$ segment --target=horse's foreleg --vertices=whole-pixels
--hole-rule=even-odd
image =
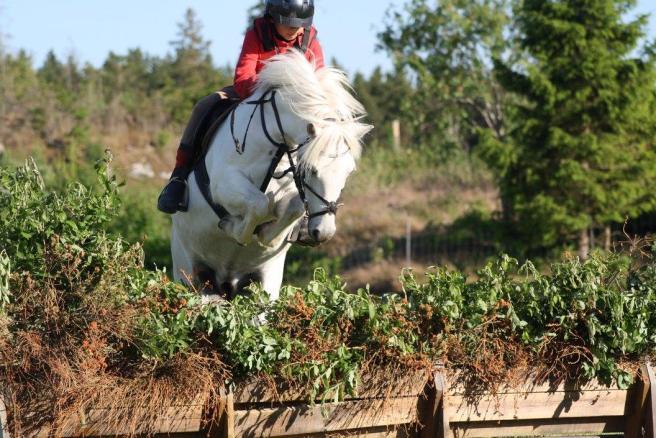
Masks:
[[[289,193],[287,196],[277,203],[276,210],[276,216],[279,218],[274,222],[264,225],[260,230],[258,234],[258,239],[262,245],[272,247],[278,246],[287,236],[288,230],[296,221],[302,217],[305,211],[301,200],[296,193]]]
[[[191,257],[185,247],[182,243],[176,230],[175,225],[172,230],[171,242],[172,264],[173,271],[172,273],[175,281],[181,281],[189,285],[192,283],[191,278],[193,271],[193,263]]]
[[[280,294],[280,289],[282,284],[286,254],[287,251],[282,251],[279,255],[266,263],[260,270],[263,289],[268,292],[272,300],[277,300]]]
[[[224,218],[219,225],[222,230],[241,245],[247,245],[252,242],[255,229],[259,224],[263,223],[268,219],[272,217],[271,213],[273,209],[273,200],[268,196],[262,193],[246,178],[240,174],[232,174],[233,177],[229,183],[224,184],[220,187],[221,197],[221,202],[227,210],[233,213],[228,217]]]

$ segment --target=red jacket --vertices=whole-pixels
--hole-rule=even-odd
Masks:
[[[303,33],[294,41],[289,42],[279,38],[271,25],[272,32],[270,34],[275,47],[271,50],[267,51],[264,46],[263,38],[259,35],[262,29],[269,30],[269,25],[264,18],[260,18],[255,21],[254,25],[246,34],[240,57],[236,67],[234,82],[234,87],[236,91],[242,99],[247,98],[252,92],[257,79],[257,75],[262,69],[265,61],[279,53],[284,53],[292,48],[301,46],[303,38]],[[317,70],[324,67],[324,58],[322,49],[320,44],[316,37],[317,31],[312,25],[310,42],[306,52],[306,57],[310,62],[314,62]]]

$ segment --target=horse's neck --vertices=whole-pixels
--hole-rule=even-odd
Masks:
[[[212,181],[212,175],[217,175],[229,168],[240,172],[246,176],[253,184],[259,188],[266,175],[276,151],[276,147],[268,139],[264,133],[261,120],[260,107],[243,103],[236,108],[234,130],[231,129],[231,117],[228,117],[218,130],[210,145],[205,158],[206,167]],[[270,185],[270,190],[277,191],[288,187],[290,179],[285,177],[281,182],[273,178]],[[286,156],[278,166],[276,174],[285,170],[290,166]],[[239,153],[232,133],[242,143],[246,142]],[[248,101],[261,99],[260,93],[251,97]],[[221,186],[217,186],[215,190],[221,190]],[[276,123],[267,120],[267,124]]]

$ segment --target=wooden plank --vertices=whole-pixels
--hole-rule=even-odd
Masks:
[[[497,394],[508,394],[545,393],[587,391],[621,390],[615,386],[608,387],[595,380],[587,382],[582,385],[578,385],[571,382],[562,382],[557,385],[548,382],[536,383],[532,376],[526,378],[523,383],[515,386],[501,385],[498,389]],[[489,394],[488,392],[479,389],[471,390],[465,387],[461,380],[457,374],[448,377],[447,381],[449,385],[448,395],[463,395],[472,396]]]
[[[650,392],[648,400],[648,408],[646,412],[646,419],[645,423],[646,435],[647,438],[656,438],[656,376],[651,364],[648,360],[645,366],[647,377],[650,383]]]
[[[141,434],[150,432],[164,434],[196,433],[202,430],[203,420],[203,405],[185,407],[172,407],[167,409],[166,413],[155,422],[151,430],[147,430],[144,426],[139,424],[139,419],[148,417],[148,413],[143,409],[135,409],[125,408],[123,414],[127,413],[131,414],[133,420],[119,425],[108,423],[106,419],[109,415],[116,416],[117,409],[91,409],[83,418],[79,415],[67,419],[56,435],[63,438],[89,437],[127,435],[134,433]],[[38,438],[48,438],[52,433],[50,428],[45,428],[35,435]]]
[[[241,411],[235,411],[235,436],[242,437],[276,437],[347,431],[384,426],[392,426],[416,423],[418,419],[417,410],[419,399],[415,397],[408,397],[383,400],[369,400],[351,401],[333,404],[309,406],[305,405],[292,406],[269,409],[257,409]]]
[[[543,392],[524,394],[503,394],[496,397],[489,395],[481,397],[477,403],[472,403],[468,398],[461,395],[450,395],[445,400],[445,411],[449,422],[518,420],[535,419],[591,417],[604,416],[612,417],[625,415],[626,405],[630,392],[623,390],[598,390],[596,391],[547,393]]]
[[[288,437],[286,438],[366,438],[416,438],[416,435],[413,429],[409,429],[404,427],[399,428],[381,427],[379,428],[374,428],[351,431],[340,433],[331,432],[308,435],[300,435]]]
[[[623,417],[605,418],[596,418],[563,420],[521,421],[473,423],[465,425],[457,425],[453,427],[455,438],[483,438],[500,437],[523,436],[527,437],[536,436],[557,435],[570,437],[583,436],[594,434],[623,433],[624,421]]]
[[[650,389],[650,385],[646,363],[641,366],[636,387],[627,401],[626,413],[627,413],[625,433],[625,437],[630,438],[641,438],[643,425],[646,412],[646,405]]]
[[[345,401],[372,398],[389,398],[417,396],[423,393],[427,382],[431,379],[432,375],[424,369],[407,371],[402,373],[395,369],[381,368],[363,374],[361,384],[355,397],[347,396]],[[245,404],[269,404],[282,402],[309,401],[310,395],[306,389],[300,388],[291,388],[283,382],[272,382],[265,379],[256,377],[237,383],[234,393],[234,400],[236,405]]]

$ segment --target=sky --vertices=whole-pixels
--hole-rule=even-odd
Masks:
[[[246,11],[256,0],[30,0],[0,0],[0,33],[5,36],[3,40],[10,50],[26,49],[33,57],[36,66],[40,66],[48,51],[52,49],[61,59],[73,54],[81,63],[89,62],[100,67],[110,51],[123,55],[131,48],[139,48],[152,55],[164,56],[170,49],[169,42],[176,38],[177,25],[182,19],[187,8],[194,8],[204,26],[202,35],[212,43],[211,52],[216,65],[234,65],[238,57],[247,23]],[[399,0],[316,0],[317,7],[315,22],[327,59],[336,58],[347,71],[370,73],[378,64],[387,70],[391,64],[386,54],[376,50],[377,33],[383,30],[386,12],[391,6],[398,9],[407,1]],[[650,37],[656,37],[656,0],[638,0],[637,13],[652,13],[649,30]]]

